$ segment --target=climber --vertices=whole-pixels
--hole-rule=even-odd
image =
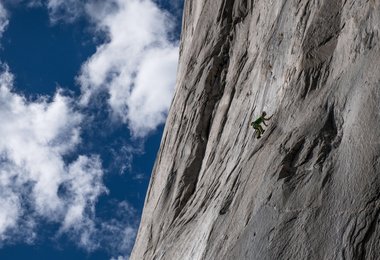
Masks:
[[[265,111],[263,111],[261,116],[253,122],[251,122],[251,126],[255,129],[255,133],[257,134],[257,139],[261,138],[261,136],[264,132],[264,130],[261,125],[262,122],[266,127],[268,125],[264,122],[271,119],[273,115],[268,118],[265,118],[266,114],[267,115]]]

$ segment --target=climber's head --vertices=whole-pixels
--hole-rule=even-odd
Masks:
[[[263,111],[262,114],[263,118],[264,117],[267,115],[265,111]]]

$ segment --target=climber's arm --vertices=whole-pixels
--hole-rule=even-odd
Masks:
[[[273,116],[274,115],[271,116],[268,118],[263,117],[265,118],[263,118],[264,120],[264,125],[266,120],[267,121],[270,120]]]

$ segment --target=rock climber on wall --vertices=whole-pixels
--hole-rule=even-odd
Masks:
[[[257,135],[257,139],[261,138],[261,135],[265,132],[261,125],[262,122],[266,127],[268,125],[265,122],[271,119],[273,115],[268,118],[264,117],[267,115],[265,111],[263,111],[261,116],[253,122],[251,122],[251,126],[255,129],[255,134]]]

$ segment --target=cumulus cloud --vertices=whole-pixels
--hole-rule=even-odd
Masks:
[[[162,10],[152,0],[115,0],[101,1],[49,0],[48,7],[53,21],[62,19],[70,22],[82,15],[86,15],[95,25],[97,33],[106,37],[106,42],[98,46],[95,54],[84,63],[77,81],[81,84],[82,96],[81,101],[82,105],[88,105],[93,96],[105,90],[109,95],[108,103],[112,109],[114,117],[129,125],[133,137],[144,137],[165,121],[172,97],[175,84],[178,56],[178,43],[173,43],[170,38],[175,26],[173,19],[168,13]]]
[[[126,202],[122,202],[113,207],[117,214],[110,219],[104,220],[95,217],[95,207],[99,196],[107,192],[102,180],[104,174],[99,156],[79,156],[74,160],[70,162],[65,161],[65,156],[72,153],[81,141],[80,134],[83,115],[73,109],[73,100],[64,96],[59,90],[53,98],[43,97],[34,101],[30,101],[13,90],[13,76],[8,70],[7,66],[3,66],[4,71],[0,75],[0,116],[1,120],[0,131],[0,194],[0,244],[21,239],[27,243],[31,243],[38,236],[37,223],[42,219],[61,225],[57,235],[67,235],[75,241],[82,247],[90,251],[101,248],[120,254],[127,254],[131,249],[137,229],[136,211]]]
[[[96,204],[100,195],[108,192],[103,183],[103,172],[100,157],[93,154],[89,156],[81,155],[70,161],[65,160],[65,156],[74,154],[76,148],[81,141],[80,134],[84,116],[74,109],[74,100],[64,96],[59,90],[53,98],[41,97],[37,100],[32,101],[20,94],[15,92],[13,88],[13,76],[9,71],[7,66],[3,64],[3,70],[0,74],[0,116],[1,120],[0,131],[0,195],[0,246],[6,243],[22,240],[27,243],[32,243],[38,235],[37,225],[41,219],[53,223],[57,223],[61,225],[56,237],[67,235],[80,246],[90,251],[100,248],[121,254],[127,254],[131,249],[137,229],[136,212],[127,202],[120,202],[115,208],[117,215],[107,220],[99,219],[96,215]]]
[[[69,163],[64,161],[64,157],[74,150],[80,141],[80,124],[83,116],[72,108],[71,100],[59,92],[50,100],[46,96],[34,101],[28,101],[23,95],[13,92],[13,75],[9,72],[7,67],[3,66],[4,71],[0,75],[0,116],[1,120],[0,133],[0,242],[7,240],[10,234],[19,232],[18,228],[28,226],[33,229],[33,220],[29,218],[28,223],[22,223],[27,217],[42,218],[54,222],[62,223],[62,230],[67,231],[71,229],[85,229],[87,224],[92,221],[93,217],[95,204],[99,196],[106,191],[102,181],[103,173],[100,160],[97,156],[80,156],[75,160]]]
[[[143,137],[159,125],[164,122],[171,100],[174,87],[178,57],[178,46],[170,41],[170,34],[173,27],[173,22],[168,14],[160,9],[151,0],[115,0],[99,4],[90,4],[86,5],[87,14],[91,17],[99,32],[107,35],[108,39],[104,44],[98,46],[96,53],[83,65],[78,80],[82,89],[82,104],[88,104],[92,96],[102,91],[107,91],[109,95],[109,104],[116,117],[129,124],[132,134],[136,137]]]

